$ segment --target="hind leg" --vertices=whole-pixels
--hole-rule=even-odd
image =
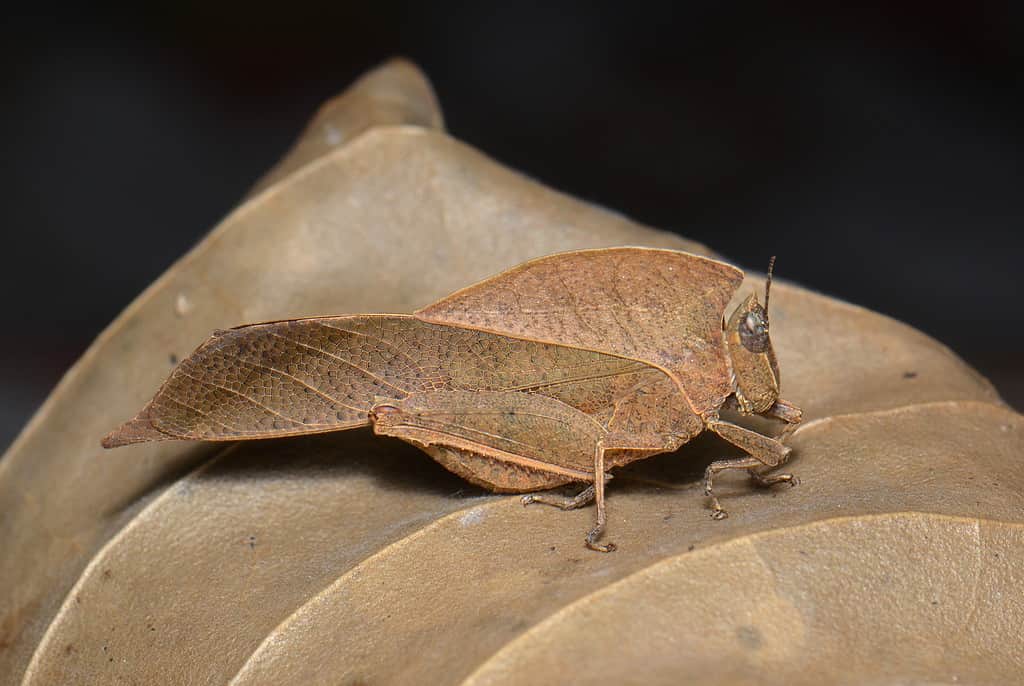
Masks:
[[[573,497],[562,497],[549,494],[527,494],[522,497],[523,506],[535,503],[550,505],[565,510],[578,509],[596,500],[597,514],[595,525],[587,535],[584,542],[588,548],[601,552],[611,552],[617,549],[614,543],[600,544],[596,542],[602,534],[606,525],[604,486],[612,478],[610,474],[604,473],[604,446],[599,442],[595,449],[595,475],[600,474],[604,478],[595,478],[595,482]]]
[[[597,513],[596,523],[586,537],[585,543],[588,548],[600,552],[612,552],[616,550],[616,545],[610,542],[603,545],[595,543],[601,537],[606,524],[605,501],[604,495],[606,479],[604,477],[604,448],[603,443],[599,441],[595,449],[595,497]]]
[[[594,485],[590,485],[576,495],[567,497],[554,495],[549,493],[533,493],[522,496],[523,506],[536,503],[553,506],[563,510],[573,510],[585,506],[594,500],[595,494],[595,489]]]
[[[595,485],[591,484],[574,496],[566,496],[556,495],[550,492],[532,493],[522,496],[522,502],[524,506],[531,504],[544,504],[564,510],[571,510],[578,509],[587,505],[595,499]],[[606,485],[614,477],[606,472],[604,480]]]

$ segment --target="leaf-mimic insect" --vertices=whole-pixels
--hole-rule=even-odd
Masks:
[[[655,454],[673,451],[706,429],[744,450],[748,457],[712,462],[705,472],[705,487],[715,519],[727,516],[712,491],[713,476],[726,469],[747,470],[760,485],[793,480],[791,474],[765,474],[785,462],[790,451],[781,441],[719,418],[719,411],[728,404],[744,414],[761,414],[795,425],[802,418],[799,408],[779,398],[779,370],[769,334],[770,265],[763,306],[752,293],[725,319],[725,308],[743,279],[743,272],[725,263],[677,251],[639,248],[610,248],[563,253],[536,259],[450,295],[410,316],[377,314],[310,318],[249,325],[218,332],[181,362],[141,413],[103,439],[104,447],[171,439],[226,441],[319,433],[372,425],[376,433],[396,437],[418,446],[453,473],[496,492],[525,492],[524,503],[541,502],[569,509],[597,500],[597,522],[586,538],[587,547],[608,552],[615,545],[597,543],[605,527],[604,489],[609,470]],[[535,492],[572,482],[589,484],[577,497],[565,499]]]

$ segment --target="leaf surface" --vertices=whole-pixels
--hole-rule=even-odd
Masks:
[[[166,442],[105,452],[95,440],[146,404],[175,364],[216,330],[257,321],[364,312],[409,312],[461,287],[529,259],[571,249],[638,243],[705,254],[704,246],[640,226],[626,218],[560,194],[498,164],[435,128],[442,119],[423,77],[393,64],[371,74],[376,89],[400,91],[407,106],[401,127],[392,119],[368,125],[336,146],[298,145],[311,153],[294,170],[249,196],[198,244],[127,307],[69,371],[0,461],[0,536],[5,553],[0,559],[0,655],[0,676],[17,682],[46,630],[90,559],[162,489],[220,449],[210,445]],[[341,96],[320,123],[366,118],[357,100]],[[432,127],[407,125],[425,112]]]

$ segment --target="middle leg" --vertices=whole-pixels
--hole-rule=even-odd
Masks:
[[[763,472],[775,469],[787,460],[791,450],[777,439],[766,436],[740,426],[714,418],[707,421],[708,428],[721,437],[748,453],[748,457],[713,462],[705,471],[705,494],[711,498],[712,511],[711,516],[715,519],[724,519],[729,515],[721,506],[713,491],[712,483],[714,475],[728,469],[739,469],[748,471],[759,485],[769,485],[782,482],[794,483],[794,477],[790,474],[767,475]]]

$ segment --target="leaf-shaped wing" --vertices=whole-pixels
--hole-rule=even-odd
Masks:
[[[593,475],[595,446],[607,433],[593,417],[555,399],[538,394],[502,391],[443,391],[415,394],[404,400],[377,406],[378,418],[374,426],[375,433],[396,437],[419,446],[441,445],[474,452],[515,467],[557,474],[579,480],[588,480]]]
[[[729,364],[721,341],[721,325],[725,307],[743,279],[742,271],[721,262],[683,252],[642,248],[609,248],[570,252],[536,259],[462,290],[418,311],[415,315],[424,320],[606,352],[648,362],[672,376],[698,414],[718,406],[730,392]]]
[[[586,412],[596,411],[615,402],[647,378],[664,377],[660,372],[639,362],[585,350],[518,339],[472,330],[426,323],[406,315],[359,315],[293,320],[252,325],[217,333],[178,366],[147,406],[138,415],[103,440],[107,447],[152,440],[181,439],[230,440],[273,437],[341,430],[368,424],[367,413],[376,398],[404,398],[411,394],[447,390],[503,390],[532,391],[556,397]]]

